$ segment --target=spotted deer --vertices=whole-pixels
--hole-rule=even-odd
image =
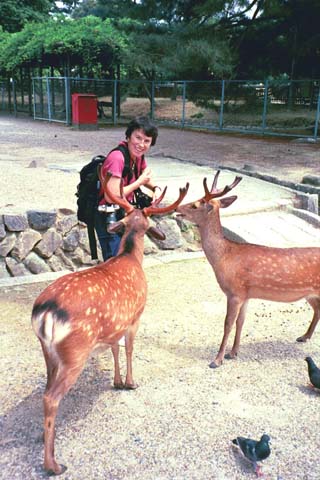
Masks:
[[[181,188],[179,198],[169,206],[159,206],[165,194],[166,188],[160,197],[152,203],[150,207],[140,210],[135,209],[124,197],[122,187],[120,196],[113,196],[107,184],[111,174],[105,180],[101,179],[105,193],[111,201],[124,209],[126,213],[125,218],[109,227],[110,231],[116,232],[123,231],[119,254],[103,263],[84,270],[68,274],[56,280],[39,295],[34,304],[32,312],[32,326],[40,341],[47,368],[47,381],[44,396],[44,468],[50,474],[59,475],[65,471],[66,467],[57,463],[54,456],[55,421],[60,401],[76,381],[91,353],[102,346],[111,348],[114,360],[114,388],[136,389],[137,385],[133,380],[132,367],[133,342],[139,325],[139,320],[145,306],[147,293],[147,284],[142,265],[145,233],[161,239],[165,238],[162,232],[149,225],[148,217],[153,214],[157,215],[172,212],[185,197],[189,186]],[[126,378],[124,384],[120,375],[119,358],[119,339],[125,335],[125,346],[127,365]]]
[[[239,354],[240,338],[249,299],[254,298],[282,302],[292,302],[305,298],[313,309],[314,314],[310,325],[305,334],[298,338],[297,342],[304,342],[311,338],[320,317],[320,248],[316,247],[292,248],[275,248],[247,243],[238,243],[224,237],[220,220],[220,208],[227,208],[238,198],[234,196],[220,198],[230,191],[241,181],[242,177],[236,177],[232,184],[221,189],[217,189],[218,171],[215,176],[211,190],[208,190],[206,177],[203,182],[205,194],[201,199],[177,207],[177,213],[198,226],[200,233],[203,250],[214,271],[217,281],[227,298],[227,310],[224,326],[224,335],[217,356],[210,364],[211,368],[219,367],[222,363],[224,358],[233,359]],[[225,355],[228,338],[235,322],[236,326],[235,338],[231,351]]]

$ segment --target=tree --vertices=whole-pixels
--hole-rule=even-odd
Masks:
[[[70,75],[70,68],[84,67],[88,70],[100,72],[102,70],[106,71],[110,69],[120,61],[121,52],[126,44],[124,35],[120,34],[111,24],[109,20],[103,21],[95,17],[88,17],[75,21],[69,18],[61,16],[54,19],[50,18],[45,22],[37,24],[28,23],[21,31],[13,34],[3,34],[0,38],[0,62],[3,71],[13,73],[17,68],[30,66],[53,67],[59,68],[61,73]]]
[[[63,5],[60,1],[57,5],[56,0],[1,0],[0,7],[0,26],[2,26],[4,31],[12,33],[20,31],[29,22],[41,22],[47,20],[50,13],[68,13],[76,7],[79,1],[69,0],[64,0]]]
[[[320,19],[320,4],[318,0],[271,0],[260,2],[259,15],[251,19],[242,17],[232,28],[232,43],[239,53],[239,61],[237,72],[237,78],[264,78],[270,75],[276,77],[285,74],[293,79],[302,78],[318,78],[320,74],[320,33],[319,29]]]

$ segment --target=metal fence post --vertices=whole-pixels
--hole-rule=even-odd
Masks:
[[[47,96],[48,113],[48,117],[49,123],[52,119],[51,108],[51,97],[49,81],[48,75],[46,78]]]
[[[225,80],[222,80],[221,85],[221,98],[220,103],[221,101],[220,108],[219,123],[219,127],[221,131],[223,128],[223,122],[224,106],[225,88]]]
[[[117,79],[114,80],[113,97],[113,103],[114,107],[113,112],[113,124],[116,125],[117,111]]]
[[[12,87],[13,104],[14,114],[16,118],[17,116],[17,107],[16,94],[15,81],[12,77],[11,79]]]
[[[1,83],[1,109],[4,110],[5,108],[5,89],[4,84]]]
[[[152,80],[151,87],[151,119],[154,120],[154,106],[155,90],[155,84],[154,80]]]
[[[268,80],[266,80],[265,83],[264,100],[263,105],[262,124],[262,133],[264,133],[266,126],[267,105],[268,101]]]
[[[66,123],[69,125],[73,124],[72,123],[71,116],[71,96],[70,81],[70,77],[64,77],[65,83],[65,96],[66,116]]]
[[[34,120],[36,117],[36,98],[35,87],[35,83],[36,79],[34,78],[32,78],[32,87],[33,103],[33,114]]]
[[[181,126],[184,127],[185,123],[185,111],[186,93],[186,81],[184,81],[183,84],[183,96],[182,113],[182,117]]]
[[[319,85],[318,97],[317,108],[315,121],[314,134],[314,140],[317,141],[318,129],[319,124],[320,110],[320,87]]]

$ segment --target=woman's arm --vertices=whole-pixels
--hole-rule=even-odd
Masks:
[[[131,194],[131,193],[142,185],[153,190],[153,186],[150,182],[151,176],[151,170],[147,167],[142,173],[134,182],[128,185],[123,187],[123,192],[126,197]],[[120,196],[120,187],[121,179],[117,176],[112,176],[109,180],[108,187],[113,195]],[[106,198],[106,201],[110,203],[110,199]]]

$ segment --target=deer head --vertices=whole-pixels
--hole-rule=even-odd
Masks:
[[[165,235],[157,228],[149,225],[148,218],[152,215],[160,215],[172,212],[174,211],[185,197],[188,191],[189,183],[187,183],[185,187],[179,189],[180,193],[178,199],[170,205],[163,207],[159,206],[165,195],[168,187],[165,187],[160,197],[153,201],[150,206],[141,210],[135,208],[125,197],[123,193],[123,181],[121,178],[120,189],[120,196],[117,196],[112,193],[108,187],[108,182],[112,175],[109,171],[104,179],[101,175],[101,170],[99,170],[99,176],[105,195],[114,203],[123,208],[126,214],[124,218],[119,221],[109,226],[109,232],[124,232],[132,227],[138,233],[141,229],[142,235],[146,233],[150,236],[161,240],[165,240]]]
[[[237,198],[237,196],[232,196],[224,198],[220,198],[222,197],[233,189],[242,179],[242,177],[236,177],[232,184],[220,189],[217,189],[217,183],[220,172],[220,169],[216,172],[210,191],[207,185],[207,179],[203,178],[204,196],[199,199],[177,207],[177,211],[178,215],[183,217],[199,226],[204,225],[207,221],[208,216],[210,212],[219,210],[219,208],[225,208],[232,204]]]

